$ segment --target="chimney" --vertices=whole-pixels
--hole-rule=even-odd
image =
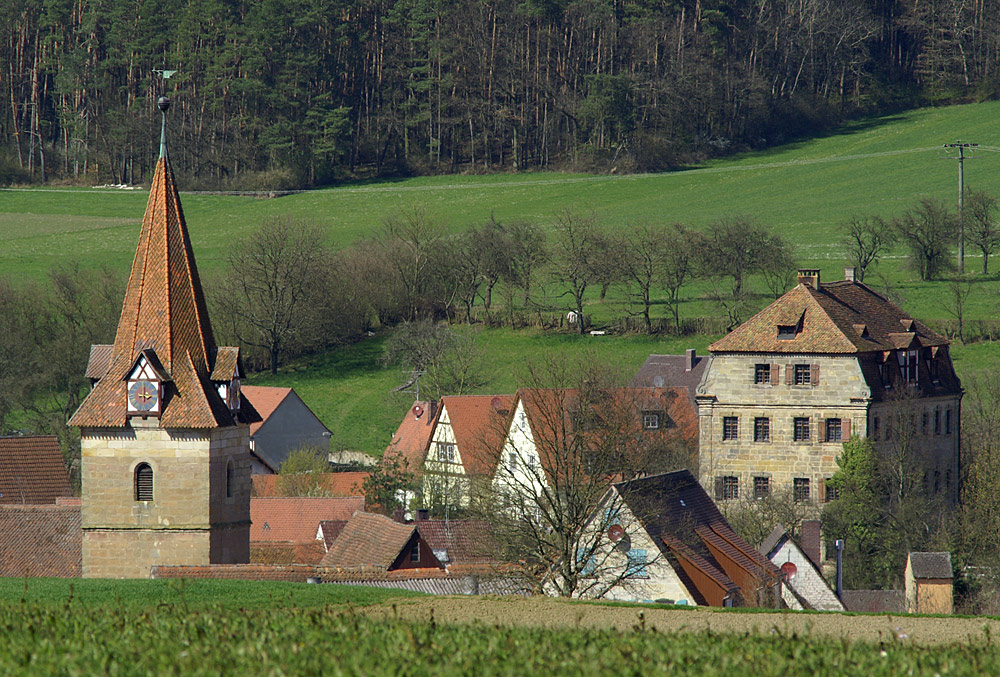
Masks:
[[[405,511],[402,507],[398,507],[393,510],[392,520],[396,522],[403,523],[407,522],[405,515]]]
[[[798,269],[797,281],[799,284],[803,284],[816,290],[820,288],[820,269]]]
[[[691,371],[695,365],[696,359],[696,349],[687,349],[685,353],[685,371]]]
[[[418,509],[416,512],[416,521],[424,521],[428,520],[429,516],[429,509]]]
[[[856,268],[852,266],[853,267],[845,267],[844,273],[845,281],[854,282],[856,281]]]
[[[819,520],[803,520],[801,524],[801,534],[800,541],[803,552],[813,563],[817,568],[821,568],[821,524]]]

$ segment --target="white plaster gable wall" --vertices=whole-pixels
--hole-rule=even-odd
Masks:
[[[428,448],[424,464],[425,472],[444,472],[452,474],[467,474],[459,447],[451,423],[449,413],[446,406],[443,406],[431,438],[431,442]],[[452,463],[438,461],[438,443],[455,444],[455,455]]]
[[[581,597],[598,597],[609,600],[640,602],[654,602],[658,600],[669,600],[676,603],[695,604],[694,598],[647,532],[613,488],[592,523],[588,536],[599,528],[602,532],[594,558],[596,580],[584,581],[591,584],[589,590],[584,591]],[[608,521],[602,517],[609,504],[616,513],[616,518],[628,535],[632,550],[646,550],[646,572],[649,577],[629,576],[622,579],[623,572],[627,571],[629,560],[625,552],[614,548],[606,533]],[[594,542],[585,537],[582,542]]]
[[[528,417],[526,415],[523,403],[519,398],[506,436],[502,454],[496,468],[493,480],[494,490],[526,496],[538,497],[548,484],[546,480]]]
[[[844,607],[833,591],[798,546],[788,538],[774,553],[770,559],[779,568],[788,561],[796,565],[797,573],[788,584],[797,594],[808,602],[814,609],[829,611],[845,611]],[[802,608],[796,599],[782,586],[783,598],[790,608],[798,609]]]

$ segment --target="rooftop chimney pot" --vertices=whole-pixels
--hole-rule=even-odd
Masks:
[[[820,269],[798,269],[797,282],[817,290],[820,288]]]
[[[856,268],[852,266],[853,267],[845,267],[845,280],[851,282],[856,282]]]
[[[696,349],[687,349],[685,353],[685,371],[691,371],[695,365],[696,359]]]

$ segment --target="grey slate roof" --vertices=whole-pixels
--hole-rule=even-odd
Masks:
[[[709,360],[707,356],[695,356],[693,369],[687,370],[687,355],[672,355],[650,354],[628,386],[634,388],[643,388],[682,387],[687,388],[693,402],[695,393]],[[663,378],[657,382],[657,377]]]
[[[476,585],[470,577],[454,577],[452,578],[438,578],[391,580],[382,580],[334,581],[324,580],[324,584],[351,585],[398,589],[402,589],[436,595],[478,594],[483,595],[529,595],[530,591],[518,578],[481,578]]]
[[[766,557],[770,558],[775,551],[786,541],[788,536],[784,526],[779,523],[774,529],[764,540],[760,545],[758,549]]]
[[[909,556],[912,573],[915,579],[953,579],[953,571],[949,552],[910,552]]]

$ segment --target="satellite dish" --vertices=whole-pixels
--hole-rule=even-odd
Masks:
[[[654,387],[658,388],[662,388],[664,385],[664,379],[662,375],[656,375],[653,379],[653,383]]]
[[[424,412],[424,408],[419,405],[415,405],[412,409],[414,416],[419,419]]]
[[[790,561],[786,561],[780,568],[782,573],[787,581],[791,581],[795,576],[797,572],[797,568],[795,564]]]
[[[608,537],[612,542],[617,543],[622,540],[625,535],[625,531],[623,527],[619,524],[612,524],[608,529]]]

